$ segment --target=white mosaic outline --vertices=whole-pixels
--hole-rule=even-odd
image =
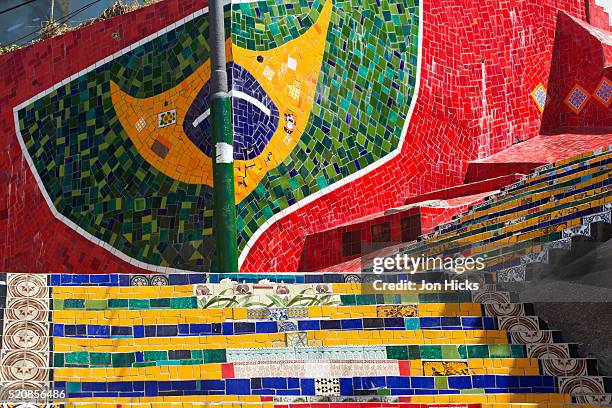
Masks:
[[[55,217],[89,241],[105,249],[120,259],[138,268],[159,273],[193,273],[197,271],[154,265],[137,260],[115,248],[88,232],[66,217],[58,212],[49,196],[26,147],[20,130],[18,114],[20,110],[74,80],[162,35],[179,27],[190,21],[207,13],[209,7],[205,7],[124,48],[68,77],[42,92],[21,103],[13,108],[15,130],[21,149],[39,188],[48,206]],[[423,32],[423,3],[421,0],[419,8],[418,47],[415,87],[397,147],[381,159],[350,175],[314,193],[274,215],[263,223],[254,233],[246,244],[239,256],[239,269],[255,243],[272,224],[300,208],[309,204],[330,192],[345,185],[374,170],[393,159],[400,154],[405,140],[408,127],[418,98],[421,76]],[[253,3],[261,0],[225,0],[223,5],[232,4]]]
[[[270,109],[262,102],[254,97],[244,92],[233,89],[228,92],[228,94],[230,97],[244,100],[252,104],[258,108],[266,115],[270,117],[272,113]],[[203,113],[195,119],[192,124],[194,128],[196,127],[209,117],[211,112],[210,108]]]

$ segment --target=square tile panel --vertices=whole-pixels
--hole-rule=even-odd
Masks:
[[[568,94],[566,98],[564,99],[564,103],[573,111],[577,114],[583,109],[590,96],[590,94],[584,88],[577,84],[576,84]]]

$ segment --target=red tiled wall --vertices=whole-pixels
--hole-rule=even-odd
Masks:
[[[403,204],[407,205],[428,200],[441,200],[472,195],[497,190],[509,184],[511,184],[522,176],[521,174],[510,174],[461,185],[420,195],[407,197]]]
[[[466,175],[465,181],[468,183],[472,183],[480,180],[484,180],[491,177],[500,177],[505,175],[518,173],[523,174],[529,174],[533,169],[547,163],[528,162],[496,163],[485,162],[481,163],[470,163]]]
[[[425,0],[424,5],[424,35],[420,90],[402,153],[386,165],[302,208],[272,225],[261,237],[257,245],[252,249],[242,267],[244,271],[290,271],[298,269],[305,235],[401,204],[405,197],[463,183],[468,161],[500,151],[511,145],[516,138],[527,139],[539,134],[541,113],[529,95],[539,83],[547,84],[558,10],[563,10],[579,18],[585,19],[584,0],[519,0],[510,2],[459,0]]]
[[[566,14],[561,13],[559,17],[549,82],[548,87],[549,102],[544,111],[542,126],[542,133],[596,133],[603,134],[612,133],[612,108],[601,103],[593,97],[589,98],[582,109],[577,113],[563,102],[577,84],[591,95],[595,93],[600,82],[604,76],[612,82],[612,66],[605,68],[604,64],[606,59],[604,52],[606,48],[612,51],[612,47],[604,44],[585,27]],[[612,32],[608,32],[610,40],[612,42]]]
[[[432,232],[436,226],[449,221],[456,215],[466,211],[468,207],[476,203],[467,204],[451,207],[414,207],[403,211],[381,216],[363,221],[323,231],[306,237],[303,251],[301,255],[299,270],[304,271],[312,271],[319,270],[367,255],[369,247],[376,250],[381,248],[373,244],[372,226],[386,223],[390,224],[390,240],[382,243],[384,247],[402,242],[402,219],[408,217],[418,217],[420,229],[416,231],[418,235]],[[362,252],[358,255],[348,256],[343,255],[343,235],[350,231],[361,231]]]
[[[390,223],[390,240],[385,244],[402,242],[401,219],[407,217],[421,214],[419,208],[415,208],[379,217],[358,223],[350,224],[345,226],[324,231],[306,237],[303,251],[301,255],[301,259],[299,269],[303,271],[311,271],[334,265],[359,257],[361,255],[349,256],[343,256],[342,246],[343,234],[349,231],[361,231],[361,242],[368,243],[372,243],[372,237],[371,230],[372,226],[385,223]]]
[[[589,0],[589,10],[590,18],[589,23],[594,26],[600,28],[608,30],[611,28],[610,23],[609,15],[603,7],[599,6],[595,0]]]
[[[435,227],[441,224],[452,220],[453,216],[460,214],[468,210],[470,205],[465,205],[454,207],[426,207],[421,209],[421,221],[422,233],[426,234],[434,231]]]

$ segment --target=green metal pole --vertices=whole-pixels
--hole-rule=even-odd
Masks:
[[[238,272],[236,212],[234,186],[233,143],[231,101],[228,91],[228,85],[226,67],[224,19],[223,0],[209,0],[209,44],[211,52],[211,98],[210,102],[211,116],[211,131],[213,150],[214,211],[217,260],[217,271],[221,273]]]

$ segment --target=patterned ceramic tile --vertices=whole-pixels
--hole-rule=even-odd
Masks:
[[[315,394],[322,396],[333,396],[340,395],[340,386],[338,378],[315,378]]]
[[[596,89],[596,90],[593,96],[605,106],[608,107],[612,102],[612,80],[605,77],[603,77]]]
[[[564,101],[566,105],[572,109],[576,114],[580,113],[580,112],[585,105],[587,101],[590,96],[588,92],[584,88],[579,85],[575,85],[568,95]]]

